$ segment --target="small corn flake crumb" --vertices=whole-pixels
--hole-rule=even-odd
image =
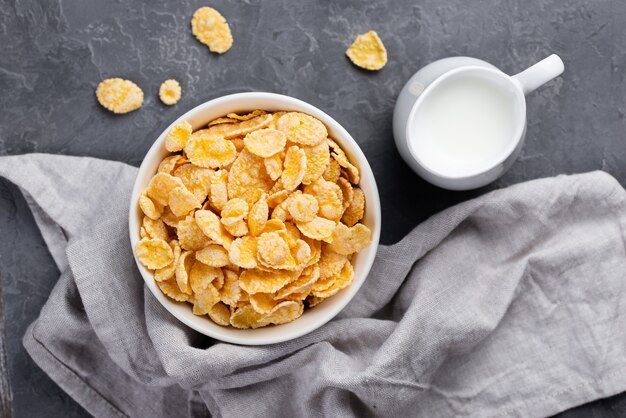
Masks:
[[[227,52],[231,47],[233,43],[233,39],[229,25],[225,18],[216,10],[210,7],[200,7],[194,14],[191,21],[192,31],[193,35],[202,43],[206,45],[213,52],[221,54]]]
[[[169,106],[176,104],[180,100],[182,91],[180,84],[177,80],[173,79],[168,79],[161,84],[159,91],[159,96],[161,101],[165,104]]]
[[[351,61],[357,66],[361,68],[373,71],[382,69],[387,62],[387,52],[385,47],[381,40],[375,31],[370,31],[364,34],[358,35],[356,39],[351,46],[347,49],[346,54]]]
[[[101,81],[96,90],[97,101],[105,108],[110,111],[117,114],[124,114],[135,110],[141,107],[143,103],[143,92],[136,84],[131,81],[118,78],[112,78]]]

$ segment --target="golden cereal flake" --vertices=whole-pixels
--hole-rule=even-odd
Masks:
[[[225,226],[229,226],[234,224],[242,220],[247,217],[249,209],[248,203],[244,200],[240,198],[233,198],[226,203],[223,208],[221,212],[221,221]]]
[[[180,165],[187,163],[186,158],[179,154],[171,155],[163,159],[159,165],[158,172],[162,172],[168,174],[172,174],[173,171]]]
[[[177,234],[180,245],[183,249],[193,251],[199,250],[205,247],[211,243],[211,240],[204,234],[196,221],[194,215],[190,214],[177,223]]]
[[[259,321],[262,319],[263,315],[255,311],[250,304],[246,304],[241,307],[237,308],[231,315],[230,319],[230,323],[233,327],[243,329],[252,328],[256,328],[267,325]]]
[[[322,240],[331,237],[335,228],[336,224],[334,221],[320,217],[319,216],[311,221],[307,222],[296,222],[298,229],[307,237],[318,240]]]
[[[349,227],[340,222],[338,223],[333,232],[328,248],[336,253],[347,255],[352,254],[361,250],[371,242],[371,232],[368,227],[360,223],[353,226]]]
[[[308,222],[313,220],[317,216],[319,208],[318,202],[316,198],[309,194],[303,194],[299,191],[295,191],[287,200],[287,209],[294,220],[298,222]]]
[[[214,286],[210,285],[207,288],[199,292],[194,293],[194,303],[192,311],[194,315],[202,316],[208,314],[211,310],[219,301],[219,292]]]
[[[176,301],[181,302],[185,302],[190,300],[191,295],[181,292],[175,279],[171,279],[163,281],[158,281],[157,284],[160,290],[168,297]]]
[[[141,107],[143,102],[143,92],[136,84],[131,81],[118,78],[104,79],[98,86],[96,90],[97,101],[105,108],[110,111],[117,114],[124,114],[135,110]]]
[[[222,267],[226,266],[229,262],[228,252],[220,245],[212,244],[202,249],[197,251],[195,255],[196,259],[201,262],[208,266],[215,267]]]
[[[208,195],[211,187],[211,183],[214,172],[212,169],[199,167],[192,164],[183,164],[174,170],[173,175],[181,179],[181,180],[188,190],[194,194],[199,203],[204,202]]]
[[[287,190],[293,190],[300,185],[306,171],[306,155],[303,150],[296,146],[292,146],[286,150],[284,166],[281,176],[281,180],[283,187]]]
[[[289,141],[306,146],[314,146],[325,140],[328,134],[326,127],[322,122],[310,115],[298,112],[289,112],[279,117],[276,123],[277,129],[284,132]]]
[[[364,215],[365,205],[365,199],[363,191],[359,188],[353,188],[353,194],[350,201],[348,202],[348,206],[343,215],[341,221],[345,224],[350,227],[354,226],[356,223],[362,219]]]
[[[303,184],[307,185],[319,179],[327,169],[330,163],[330,153],[328,143],[325,141],[321,141],[318,145],[311,147],[304,147],[302,148],[306,155],[306,169],[304,177],[302,181]]]
[[[250,296],[249,301],[251,305],[255,311],[262,314],[266,314],[270,313],[277,303],[274,299],[272,293],[256,293],[251,295]]]
[[[240,237],[248,234],[249,230],[247,224],[243,219],[228,225],[224,225],[224,227],[228,233],[235,237]]]
[[[242,292],[239,286],[239,274],[231,270],[223,269],[224,277],[224,283],[220,291],[220,297],[221,301],[228,305],[236,305],[239,301],[241,297]]]
[[[309,185],[304,187],[304,193],[314,196],[317,199],[319,207],[319,216],[336,221],[340,219],[343,214],[344,207],[343,204],[343,194],[340,187],[335,183],[322,179],[318,179],[317,181]]]
[[[166,138],[165,143],[165,147],[167,151],[172,152],[176,152],[182,150],[185,146],[192,135],[192,126],[186,121],[182,121],[173,126],[169,132]]]
[[[352,45],[347,49],[346,54],[353,64],[364,69],[373,71],[382,69],[387,61],[387,51],[381,40],[375,31],[370,31],[366,33],[358,35]]]
[[[225,18],[216,10],[210,7],[201,7],[194,13],[191,21],[192,31],[193,35],[202,43],[206,45],[211,51],[220,54],[224,53],[230,49],[233,43],[233,39],[229,25]]]
[[[201,262],[196,259],[189,273],[189,283],[194,293],[200,293],[211,285],[215,286],[217,283],[221,287],[224,282],[224,276],[221,268],[211,267]]]
[[[164,281],[172,279],[174,277],[177,265],[178,260],[181,254],[181,248],[177,240],[172,240],[170,243],[170,247],[172,248],[174,255],[173,262],[169,265],[160,269],[156,269],[154,274],[155,282]]]
[[[268,220],[269,212],[269,207],[267,201],[267,194],[263,193],[259,199],[252,206],[248,214],[248,227],[251,235],[256,236],[260,234],[265,227]]]
[[[229,259],[231,263],[239,267],[247,269],[254,269],[257,265],[257,245],[256,238],[248,236],[235,239],[230,246],[229,251]]]
[[[302,315],[304,307],[301,301],[284,301],[277,305],[264,317],[260,320],[264,324],[272,324],[279,325],[293,321]]]
[[[183,187],[178,187],[170,191],[169,196],[169,206],[172,211],[177,217],[181,217],[187,215],[191,210],[202,207],[195,195],[188,190],[185,186],[181,186]]]
[[[189,277],[191,269],[195,262],[195,259],[192,251],[184,251],[180,256],[177,262],[176,271],[175,273],[176,277],[176,281],[179,287],[180,291],[187,294],[191,294],[191,288],[189,284]]]
[[[182,91],[180,84],[177,80],[173,79],[168,79],[162,83],[159,89],[159,97],[161,101],[165,104],[169,106],[176,104],[180,100]]]
[[[280,152],[270,157],[264,159],[264,165],[267,173],[274,182],[279,179],[283,171],[283,167],[284,153]]]
[[[169,241],[169,234],[166,226],[160,218],[155,220],[145,216],[142,222],[142,228],[144,228],[147,237],[152,238],[157,238],[165,241]]]
[[[210,210],[199,210],[195,212],[196,222],[201,231],[214,242],[223,246],[227,249],[229,248],[232,242],[232,238],[224,228],[220,221],[220,218]]]
[[[212,206],[220,212],[228,200],[228,170],[222,169],[215,172],[211,178],[210,193],[210,201]]]
[[[263,110],[255,110],[251,112],[243,115],[240,115],[236,113],[228,113],[227,118],[233,119],[241,121],[245,121],[253,118],[258,116],[266,114],[267,112]]]
[[[135,249],[137,257],[144,266],[149,269],[157,269],[165,267],[173,261],[174,257],[172,249],[166,241],[156,238],[145,238],[140,240]]]
[[[267,193],[273,185],[273,181],[269,177],[265,171],[263,164],[263,160],[244,149],[237,157],[228,174],[228,195],[231,199],[237,197],[243,198],[250,204],[254,204],[257,189]]]
[[[256,269],[242,271],[239,281],[239,286],[249,294],[253,294],[261,292],[266,293],[274,293],[289,283],[297,279],[299,275],[297,272],[277,271],[267,272]]]
[[[269,233],[262,233],[257,240],[257,255],[258,261],[269,267],[277,268],[285,262],[290,255],[290,249],[286,241],[280,236],[278,232],[271,232]]]
[[[354,278],[354,270],[352,265],[350,262],[346,262],[343,267],[338,277],[336,278],[331,286],[323,290],[312,290],[311,294],[315,297],[327,298],[337,293],[351,284]]]
[[[230,314],[231,316],[230,310],[224,303],[218,302],[209,310],[208,314],[212,321],[221,326],[226,326],[230,325]]]
[[[160,172],[151,179],[146,190],[147,195],[155,201],[164,206],[169,204],[169,193],[174,189],[180,187],[184,187],[184,185],[180,179],[169,174]]]
[[[257,156],[264,158],[268,158],[278,153],[284,149],[286,142],[286,137],[284,133],[275,129],[264,128],[248,133],[244,139],[244,144],[248,151]]]
[[[141,195],[139,199],[139,204],[140,208],[145,215],[150,218],[154,220],[159,219],[163,213],[164,206],[161,204],[153,200],[147,195],[145,190]]]
[[[205,129],[193,133],[186,144],[184,149],[187,156],[192,163],[201,167],[214,168],[218,168],[226,166],[233,162],[237,156],[237,152],[233,143],[221,137],[207,134]]]

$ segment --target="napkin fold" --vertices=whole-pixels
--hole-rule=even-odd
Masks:
[[[99,417],[126,416],[146,417],[205,416],[232,417],[251,416],[544,416],[626,390],[626,192],[612,176],[599,172],[531,181],[494,192],[451,208],[420,224],[396,245],[380,246],[372,271],[354,300],[331,322],[299,339],[275,345],[251,347],[222,343],[194,332],[169,315],[145,287],[132,257],[127,220],[130,192],[138,169],[124,164],[90,158],[34,154],[0,158],[0,174],[23,191],[61,275],[38,319],[28,328],[23,345],[37,364],[91,414]]]

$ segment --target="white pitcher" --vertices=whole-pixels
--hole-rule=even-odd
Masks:
[[[409,80],[400,93],[394,110],[393,127],[395,141],[401,156],[414,171],[427,181],[440,187],[452,190],[466,190],[483,186],[497,179],[513,164],[522,147],[526,131],[526,106],[525,95],[561,74],[564,69],[563,61],[556,55],[552,55],[516,75],[510,77],[492,65],[478,59],[466,57],[447,58],[430,64],[419,71]]]

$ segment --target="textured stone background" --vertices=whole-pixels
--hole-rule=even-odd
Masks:
[[[154,139],[177,115],[211,98],[238,91],[271,91],[296,96],[321,108],[342,123],[362,147],[376,175],[382,199],[384,244],[394,242],[425,218],[450,205],[492,189],[539,177],[603,169],[626,185],[625,96],[626,2],[618,0],[583,1],[531,0],[483,1],[472,0],[330,1],[200,1],[0,0],[0,155],[40,152],[90,156],[123,161],[137,166]],[[565,74],[528,97],[528,141],[518,161],[502,179],[485,189],[472,192],[447,192],[425,184],[404,165],[394,148],[391,132],[391,118],[394,102],[404,82],[421,66],[445,56],[468,55],[489,61],[508,73],[516,73],[551,53],[557,53],[565,60]],[[55,386],[29,359],[20,346],[24,329],[38,313],[58,274],[22,198],[14,187],[0,181],[0,258],[9,364],[14,416],[85,416],[85,412]],[[233,48],[223,56],[212,55],[190,35],[189,20],[196,7],[209,4],[220,10],[230,22],[235,40]],[[101,109],[94,98],[94,90],[100,79],[116,76],[132,79],[146,92],[143,109],[118,117]],[[343,54],[355,35],[375,28],[387,46],[390,63],[379,73],[368,73],[351,66]],[[566,416],[626,416],[626,394],[570,411]],[[174,107],[163,106],[156,97],[159,84],[167,78],[177,78],[183,86],[183,99]]]

